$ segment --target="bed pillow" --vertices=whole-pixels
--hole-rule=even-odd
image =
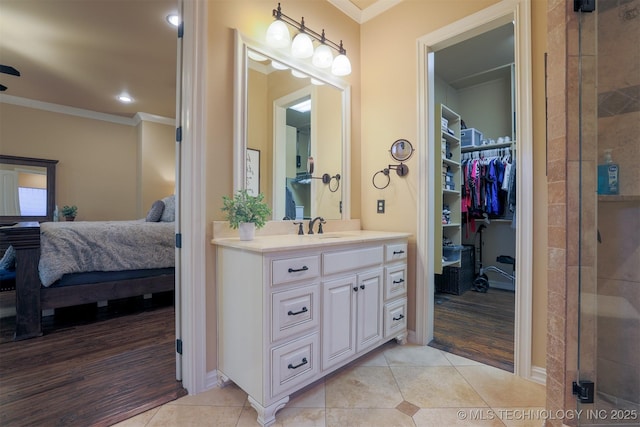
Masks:
[[[170,196],[166,197],[161,200],[165,206],[160,219],[161,222],[175,222],[175,195]]]
[[[164,202],[160,200],[156,200],[152,205],[146,217],[146,222],[158,222],[161,218],[165,208]]]
[[[9,246],[5,252],[4,255],[0,261],[0,269],[5,270],[14,270],[15,268],[15,250],[13,246]]]

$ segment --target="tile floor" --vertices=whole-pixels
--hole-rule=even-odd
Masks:
[[[307,426],[386,426],[437,426],[540,426],[544,425],[545,386],[516,377],[508,372],[472,361],[434,348],[411,345],[400,346],[390,342],[292,396],[288,404],[276,414],[276,426],[302,427]],[[201,426],[258,426],[256,412],[248,403],[246,394],[234,384],[221,389],[217,388],[194,396],[187,396],[144,413],[118,424],[117,427]]]

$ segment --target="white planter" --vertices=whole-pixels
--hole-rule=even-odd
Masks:
[[[255,223],[240,223],[239,226],[239,234],[240,240],[246,241],[253,240],[255,233]]]

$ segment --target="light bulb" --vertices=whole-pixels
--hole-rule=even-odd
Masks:
[[[269,46],[276,48],[285,48],[289,46],[290,42],[290,36],[289,31],[287,26],[282,20],[276,20],[271,23],[267,30],[266,37],[266,41]]]
[[[320,44],[315,50],[312,60],[313,65],[319,68],[326,68],[330,67],[333,61],[333,55],[330,47],[325,44]]]
[[[298,58],[308,58],[312,56],[314,52],[313,48],[313,44],[311,39],[306,33],[300,33],[295,36],[291,45],[291,52],[293,57]]]
[[[339,54],[334,60],[332,66],[332,73],[337,76],[345,76],[351,74],[351,65],[349,60],[345,54]]]
[[[252,50],[248,50],[247,52],[247,56],[251,59],[256,61],[261,62],[268,60],[268,58],[267,57]]]

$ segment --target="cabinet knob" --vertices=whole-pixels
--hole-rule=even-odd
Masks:
[[[358,287],[356,286],[352,289],[356,292],[358,291]]]
[[[360,289],[364,290],[365,289],[365,285],[363,284],[364,285],[360,285]]]

